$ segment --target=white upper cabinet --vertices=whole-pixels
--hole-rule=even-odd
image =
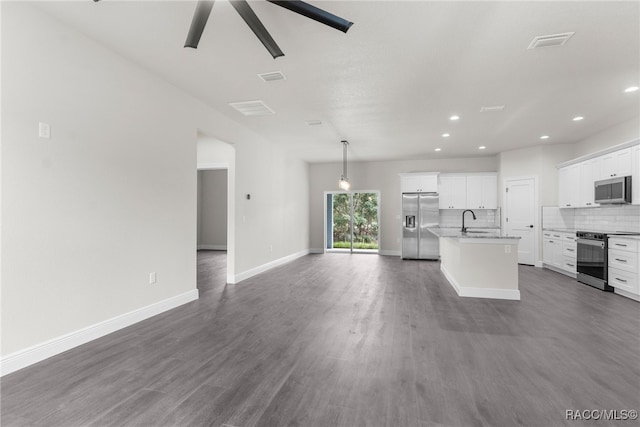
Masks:
[[[558,173],[559,185],[559,208],[574,208],[580,205],[580,175],[581,169],[579,163],[560,168]]]
[[[596,180],[608,179],[608,178],[628,176],[632,174],[632,147],[623,149],[601,156],[601,165],[600,172]]]
[[[580,195],[579,206],[587,207],[600,206],[594,202],[594,183],[599,175],[602,159],[599,157],[580,162]]]
[[[441,175],[438,177],[439,185],[439,209],[466,209],[466,196],[467,192],[466,187],[466,175],[451,175],[445,176]]]
[[[493,174],[491,175],[468,175],[466,178],[466,208],[473,209],[497,209],[497,175]]]
[[[438,192],[438,173],[408,173],[404,174],[400,174],[401,180],[401,193],[427,192]]]

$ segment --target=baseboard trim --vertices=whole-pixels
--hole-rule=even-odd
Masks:
[[[383,250],[379,250],[379,255],[388,256],[395,256],[400,257],[401,255],[401,251]]]
[[[484,288],[464,287],[459,284],[446,269],[441,263],[440,269],[453,288],[460,297],[485,298],[493,299],[514,300],[520,300],[520,290],[491,288]]]
[[[189,291],[144,307],[115,317],[84,328],[7,355],[0,358],[0,377],[19,370],[76,347],[107,335],[111,333],[195,300],[199,298],[198,289]]]
[[[311,248],[310,250],[309,248],[309,253],[312,254],[323,254],[325,253],[324,249],[320,248]]]
[[[253,268],[235,275],[227,275],[227,283],[232,284],[236,284],[242,281],[250,278],[259,274],[267,271],[271,269],[282,265],[309,254],[310,250],[306,249],[289,255],[269,262]]]
[[[215,245],[203,244],[197,246],[197,250],[217,250],[226,251],[227,249],[227,245]]]
[[[616,288],[614,289],[614,293],[631,299],[636,301],[640,302],[640,295],[634,294],[627,291]]]

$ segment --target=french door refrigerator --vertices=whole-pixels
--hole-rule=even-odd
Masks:
[[[439,206],[438,193],[403,193],[402,197],[403,223],[402,250],[402,259],[431,259],[435,260],[439,259],[439,239],[426,228],[439,226]]]

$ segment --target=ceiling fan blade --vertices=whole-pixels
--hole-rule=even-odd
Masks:
[[[314,20],[346,33],[353,24],[353,23],[302,1],[292,0],[267,0],[267,1]]]
[[[274,59],[278,57],[284,56],[284,54],[249,5],[246,0],[230,0],[231,4],[271,54]]]
[[[197,48],[204,29],[213,6],[215,0],[202,0],[198,1],[184,47]]]

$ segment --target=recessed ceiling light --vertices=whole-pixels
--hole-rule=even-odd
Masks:
[[[632,86],[627,88],[623,91],[626,93],[629,93],[637,91],[640,89],[638,86]]]
[[[539,138],[543,140],[549,139],[549,136],[548,135],[544,135]]]
[[[442,134],[442,137],[446,137],[445,138],[450,136],[450,134],[449,133],[446,133]]]
[[[435,150],[433,151],[440,152],[441,150],[441,148],[435,148]]]
[[[577,116],[572,119],[574,121],[580,121],[584,119],[585,118],[581,116]]]
[[[454,121],[459,120],[460,117],[457,115],[452,115],[450,118],[450,120]]]
[[[478,149],[482,150],[486,149],[486,146],[479,146]]]

